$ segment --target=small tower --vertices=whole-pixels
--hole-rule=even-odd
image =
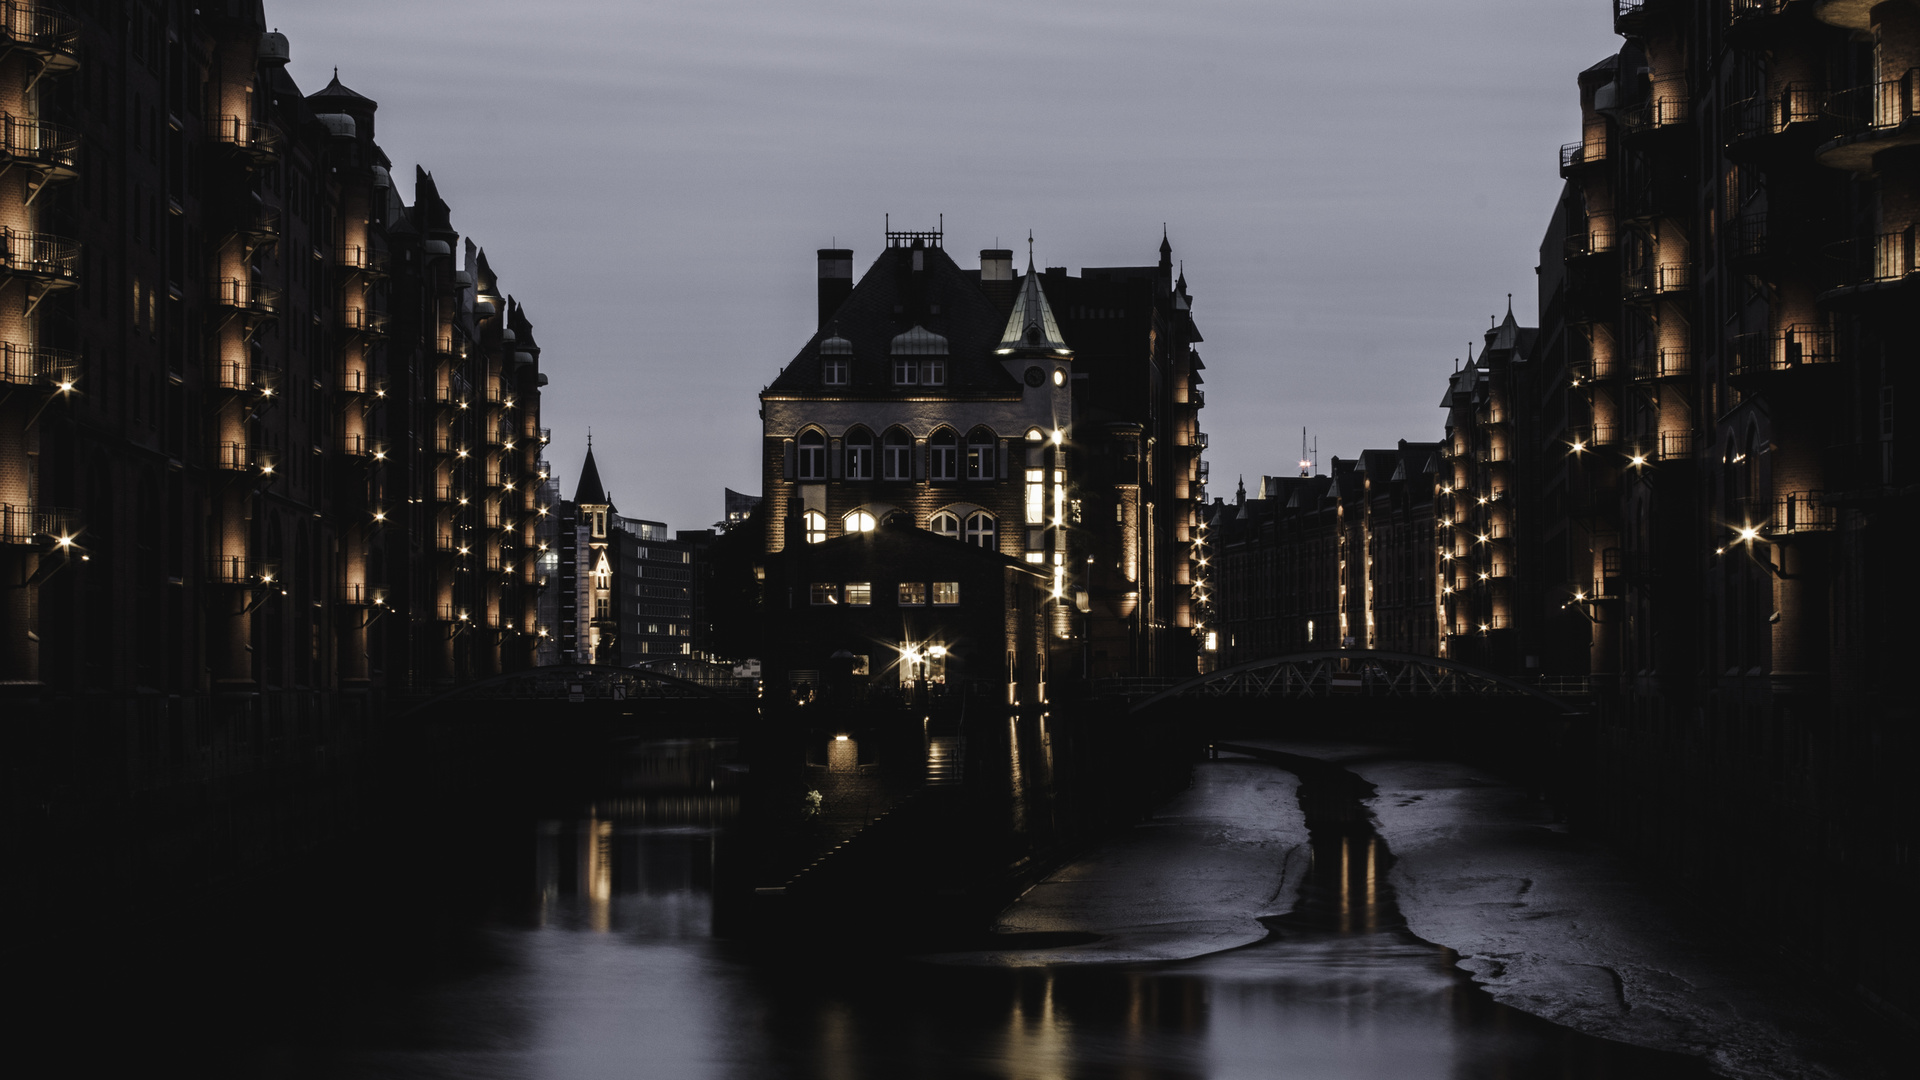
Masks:
[[[618,614],[614,599],[614,553],[610,550],[611,536],[610,520],[614,512],[599,475],[589,436],[589,444],[574,498],[579,536],[580,567],[585,570],[576,579],[579,618],[585,625],[579,639],[584,643],[579,662],[596,663],[617,659]]]

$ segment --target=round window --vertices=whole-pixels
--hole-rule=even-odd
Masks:
[[[1025,383],[1032,387],[1041,387],[1045,381],[1047,374],[1039,367],[1035,366],[1027,368],[1024,375]]]

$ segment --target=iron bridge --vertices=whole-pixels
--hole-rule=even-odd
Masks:
[[[1530,697],[1565,713],[1580,713],[1591,690],[1586,677],[1549,677],[1530,683],[1451,660],[1427,656],[1378,651],[1324,650],[1298,653],[1246,662],[1177,682],[1133,686],[1131,696],[1141,697],[1128,710],[1135,713],[1171,698],[1328,698],[1348,696],[1383,697]]]
[[[450,702],[520,701],[535,702],[704,701],[714,703],[751,703],[757,696],[756,690],[733,679],[713,676],[705,672],[677,674],[645,667],[631,668],[608,665],[563,664],[524,669],[457,686],[411,707],[409,714]]]

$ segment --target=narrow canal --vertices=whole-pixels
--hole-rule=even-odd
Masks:
[[[630,742],[616,774],[582,779],[563,811],[500,819],[457,804],[384,825],[384,846],[365,863],[256,889],[213,890],[180,931],[113,945],[114,960],[77,942],[73,969],[50,974],[26,1016],[36,1024],[77,1020],[86,1034],[62,1049],[74,1075],[113,1053],[160,1065],[193,1061],[200,1075],[319,1077],[733,1078],[816,1077],[1471,1077],[1704,1077],[1697,1062],[1585,1037],[1495,1003],[1454,968],[1452,954],[1407,932],[1386,879],[1392,855],[1371,829],[1357,781],[1335,769],[1301,778],[1312,863],[1289,913],[1268,919],[1269,936],[1254,944],[1184,961],[1013,968],[838,956],[832,942],[797,961],[713,934],[714,869],[736,807],[725,783],[735,748],[719,741]]]

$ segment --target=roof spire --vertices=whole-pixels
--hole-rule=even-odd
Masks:
[[[1028,238],[1029,250],[1029,274],[1033,273],[1034,265],[1034,256],[1033,251],[1034,241],[1032,228],[1030,229]]]

